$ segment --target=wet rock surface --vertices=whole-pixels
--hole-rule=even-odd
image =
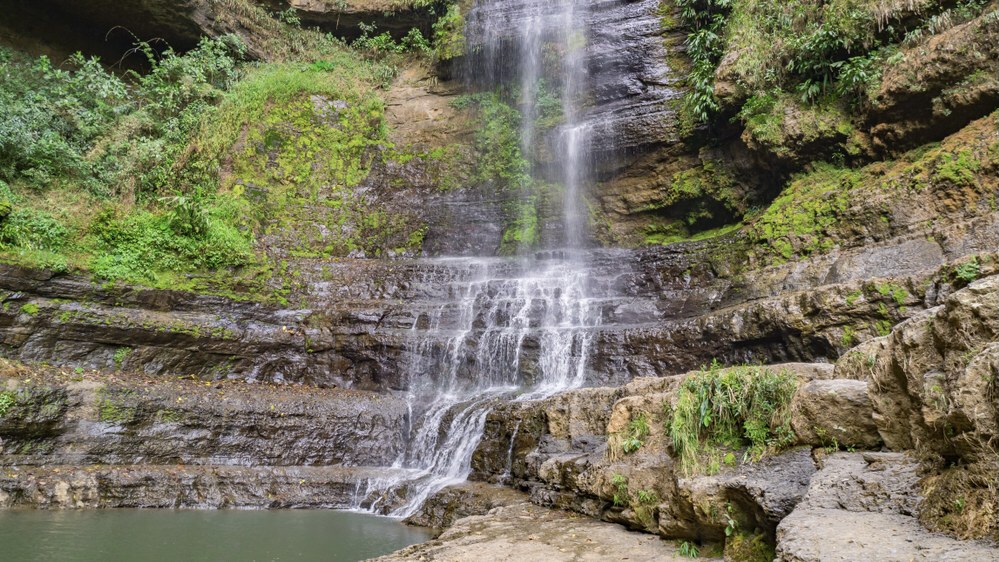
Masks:
[[[384,475],[384,469],[375,471],[338,467],[294,466],[257,466],[253,467],[137,464],[139,465],[35,466],[5,466],[0,474],[0,508],[80,509],[85,508],[186,508],[209,509],[244,508],[264,509],[283,508],[350,508],[357,503],[358,486],[363,487],[366,480]]]
[[[440,529],[450,528],[455,521],[465,517],[485,515],[495,508],[523,503],[528,499],[523,493],[508,487],[478,482],[465,482],[444,489],[428,498],[418,513],[404,520],[408,524]]]
[[[375,559],[381,562],[404,561],[448,561],[485,560],[508,561],[531,560],[560,561],[596,561],[613,559],[639,561],[676,561],[689,559],[677,555],[677,545],[650,535],[630,532],[619,526],[601,522],[562,511],[543,508],[525,503],[498,508],[483,516],[469,517],[461,520],[435,540],[409,547],[387,556]]]
[[[3,396],[8,397],[0,421],[0,502],[3,506],[66,507],[350,507],[360,503],[367,480],[391,475],[389,466],[402,448],[407,412],[404,401],[381,395],[351,391],[224,382],[151,379],[139,375],[82,373],[4,363]]]

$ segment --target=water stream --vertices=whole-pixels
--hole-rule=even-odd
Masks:
[[[527,155],[539,138],[536,101],[540,84],[555,90],[562,101],[562,124],[545,140],[557,151],[543,179],[561,185],[564,193],[558,240],[537,256],[510,258],[455,258],[438,260],[456,272],[446,288],[448,299],[435,310],[419,315],[408,339],[413,359],[409,367],[411,422],[409,446],[394,466],[409,470],[402,476],[369,483],[362,499],[371,510],[396,503],[389,515],[404,517],[414,514],[431,495],[448,485],[464,481],[469,474],[472,455],[481,438],[487,414],[498,402],[536,400],[583,385],[594,330],[600,323],[599,299],[592,295],[586,268],[587,208],[581,195],[588,181],[590,125],[585,118],[582,103],[587,89],[584,51],[586,47],[585,1],[480,0],[469,14],[466,35],[471,51],[468,81],[473,88],[501,88],[519,92],[518,106],[522,114],[521,145]]]

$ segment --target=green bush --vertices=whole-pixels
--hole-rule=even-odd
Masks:
[[[17,209],[10,213],[0,224],[0,247],[18,247],[31,250],[43,250],[58,252],[66,245],[69,234],[69,229],[59,221],[46,212],[30,209]]]
[[[709,452],[719,447],[739,448],[747,447],[745,459],[755,459],[770,451],[775,451],[790,444],[794,438],[790,425],[790,402],[798,384],[794,375],[785,371],[775,372],[762,367],[738,367],[723,369],[714,361],[710,368],[688,376],[681,385],[675,403],[666,413],[668,431],[675,451],[685,472],[692,473],[700,466],[702,453]]]

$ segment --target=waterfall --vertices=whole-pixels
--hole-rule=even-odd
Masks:
[[[540,83],[555,87],[562,102],[563,122],[546,137],[556,153],[544,179],[564,187],[560,237],[547,251],[533,257],[499,258],[442,258],[435,261],[455,272],[446,289],[448,301],[416,319],[409,338],[409,402],[412,413],[409,445],[394,465],[409,472],[368,485],[368,504],[378,507],[387,496],[406,498],[388,514],[403,517],[414,514],[430,496],[446,486],[464,481],[470,472],[471,457],[480,440],[487,415],[494,405],[505,400],[525,401],[541,399],[584,384],[594,329],[600,324],[600,311],[592,295],[586,267],[587,207],[582,196],[589,178],[590,144],[594,126],[586,120],[582,102],[587,94],[585,0],[479,0],[469,15],[466,33],[470,50],[470,84],[479,88],[510,86],[520,94],[517,103],[522,114],[521,143],[524,153],[531,153],[535,143],[540,142],[535,103]],[[371,500],[371,487],[379,488],[382,496]]]

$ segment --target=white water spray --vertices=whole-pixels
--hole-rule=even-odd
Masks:
[[[561,242],[552,259],[508,258],[455,258],[438,260],[457,272],[448,286],[449,302],[415,322],[409,347],[411,352],[409,401],[412,429],[408,450],[394,463],[407,471],[367,485],[363,500],[376,508],[397,495],[406,499],[388,514],[403,517],[414,514],[430,496],[448,485],[464,481],[471,471],[471,458],[481,438],[487,414],[496,404],[506,400],[524,401],[540,399],[584,385],[594,329],[600,324],[600,311],[590,293],[582,249],[586,243],[587,208],[582,197],[589,175],[591,126],[584,119],[581,102],[586,93],[584,1],[506,0],[480,0],[468,18],[469,41],[485,61],[482,72],[494,74],[483,81],[517,80],[518,105],[524,118],[520,143],[527,154],[538,140],[536,100],[540,84],[556,89],[562,101],[563,124],[554,133],[557,166],[550,179],[564,186]],[[519,27],[510,26],[509,13],[518,12]],[[514,52],[516,71],[509,71]]]

